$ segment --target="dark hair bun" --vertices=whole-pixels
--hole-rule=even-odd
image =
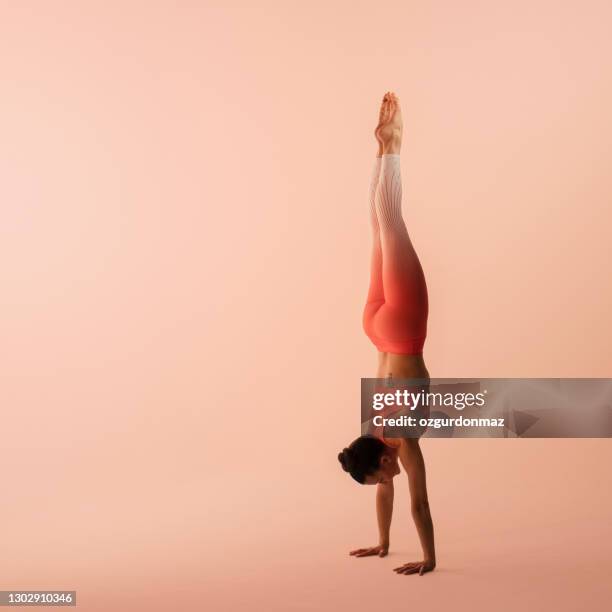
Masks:
[[[372,474],[378,469],[381,456],[385,449],[385,445],[381,440],[374,436],[370,435],[363,435],[351,443],[348,448],[344,448],[338,455],[338,459],[345,471],[350,473],[353,478],[358,482],[364,484],[367,475]]]
[[[351,469],[354,462],[354,458],[352,450],[349,448],[344,448],[342,452],[338,454],[338,459],[342,466],[345,472],[349,472]]]

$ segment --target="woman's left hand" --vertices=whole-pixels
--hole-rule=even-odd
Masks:
[[[419,575],[423,575],[424,573],[432,571],[435,567],[435,562],[426,560],[421,562],[417,562],[407,563],[400,567],[393,569],[396,573],[405,575],[414,574],[418,573]]]

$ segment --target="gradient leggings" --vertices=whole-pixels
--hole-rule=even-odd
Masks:
[[[418,355],[422,353],[427,331],[428,297],[424,273],[407,231],[401,211],[402,188],[399,155],[386,154],[376,159],[370,189],[370,211],[373,233],[373,245],[369,291],[363,315],[363,329],[379,351],[397,354]]]

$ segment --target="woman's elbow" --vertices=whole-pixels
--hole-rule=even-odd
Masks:
[[[428,500],[427,499],[423,500],[419,500],[412,503],[411,507],[412,515],[415,516],[426,516],[430,514],[430,510]]]

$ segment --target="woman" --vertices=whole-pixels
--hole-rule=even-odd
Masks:
[[[427,328],[428,300],[425,279],[418,257],[411,243],[401,212],[401,194],[400,152],[402,136],[402,120],[398,97],[389,91],[383,99],[375,135],[379,145],[370,190],[370,213],[373,231],[373,246],[369,292],[363,316],[364,330],[378,350],[379,361],[377,378],[419,379],[428,382],[429,376],[422,354]],[[428,503],[424,462],[417,438],[386,439],[369,435],[358,438],[340,453],[338,458],[343,468],[362,484],[373,484],[377,486],[376,502],[379,536],[378,546],[353,550],[350,554],[357,557],[377,555],[382,558],[388,554],[394,494],[393,478],[400,473],[400,462],[408,476],[412,513],[423,551],[423,560],[405,564],[393,570],[400,574],[423,574],[434,569],[436,564],[433,526]]]

